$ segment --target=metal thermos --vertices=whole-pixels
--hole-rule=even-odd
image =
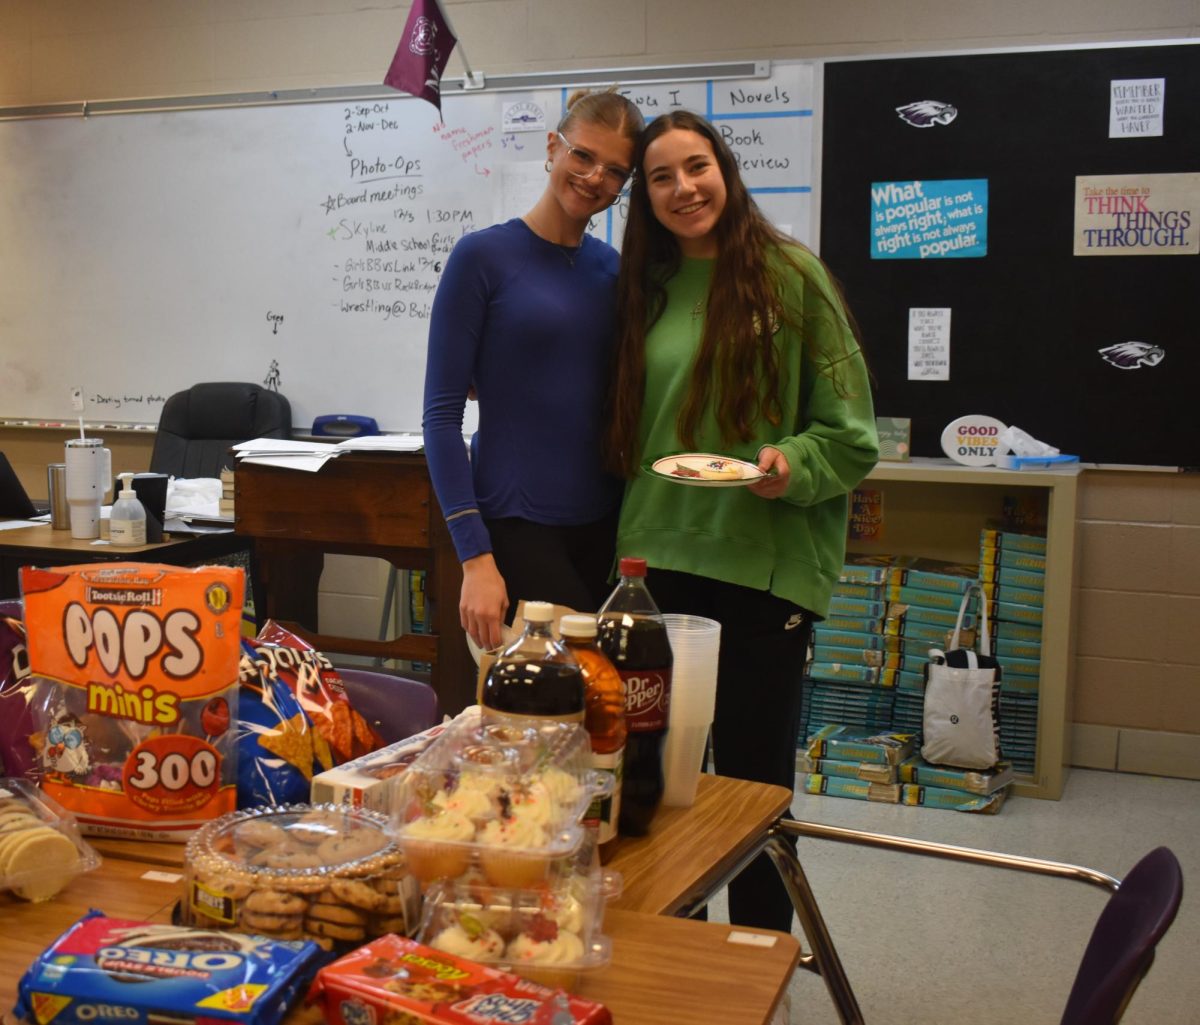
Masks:
[[[48,491],[50,510],[50,524],[53,529],[70,529],[70,515],[66,489],[66,463],[54,463],[48,465]]]

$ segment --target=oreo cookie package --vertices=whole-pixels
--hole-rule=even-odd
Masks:
[[[23,1022],[39,1025],[70,1025],[119,1020],[122,1025],[157,1025],[193,1022],[278,1025],[303,986],[309,981],[321,951],[315,944],[272,941],[261,937],[110,918],[93,910],[72,925],[37,958],[20,981],[14,1015]]]

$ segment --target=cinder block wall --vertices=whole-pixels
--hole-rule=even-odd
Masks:
[[[1079,510],[1079,578],[1073,742],[1073,762],[1087,766],[1200,778],[1200,649],[1196,624],[1200,611],[1200,475],[1090,471],[1084,475]]]
[[[448,0],[445,4],[474,67],[486,73],[674,64],[713,60],[776,59],[1200,37],[1200,0],[1145,0],[1137,5],[1097,4],[1092,0],[998,3],[982,0],[945,4],[859,0],[836,4],[815,0],[611,0],[601,7],[581,0]],[[360,84],[380,81],[403,25],[409,0],[371,5],[346,0],[0,0],[0,106],[79,100]],[[1081,563],[1073,740],[1075,764],[1200,778],[1200,657],[1191,641],[1200,592],[1200,479],[1157,473],[1091,472],[1084,475],[1079,536]],[[378,628],[382,574],[378,567],[330,562],[320,612],[339,630],[355,629],[370,637]],[[32,494],[44,494],[44,466],[63,439],[3,430],[0,440]],[[122,469],[142,469],[150,451],[146,441],[110,439],[121,448]],[[451,58],[450,75],[462,74],[458,57]],[[0,336],[0,347],[19,346],[19,340]]]

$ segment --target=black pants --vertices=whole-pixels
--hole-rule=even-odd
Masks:
[[[583,525],[545,525],[518,518],[491,519],[486,521],[498,569],[505,582],[510,603],[507,620],[511,624],[518,601],[546,601],[582,612],[596,612],[612,588],[609,577],[613,567],[618,512],[614,511],[603,519]]]
[[[717,697],[713,731],[713,764],[719,775],[780,785],[794,792],[796,750],[801,708],[801,681],[811,627],[811,615],[794,604],[765,592],[689,574],[651,569],[646,582],[661,611],[705,616],[721,623]],[[793,910],[786,890],[766,854],[756,859],[730,886],[729,909],[731,923],[790,932]]]

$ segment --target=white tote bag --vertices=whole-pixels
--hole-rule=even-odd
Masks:
[[[1000,759],[999,704],[1001,672],[998,662],[991,655],[986,599],[978,585],[972,585],[963,596],[949,650],[930,649],[930,661],[926,666],[926,685],[924,701],[922,758],[931,763],[969,769],[989,769]],[[980,652],[958,646],[964,616],[973,593],[979,593],[981,635]]]

